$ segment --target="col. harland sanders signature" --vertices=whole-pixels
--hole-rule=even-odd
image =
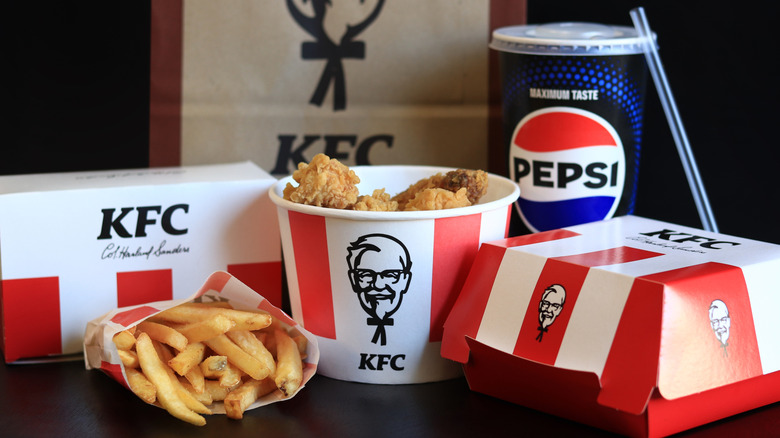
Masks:
[[[156,246],[152,245],[146,249],[139,246],[133,251],[127,246],[117,245],[111,242],[106,246],[101,255],[101,260],[112,259],[128,259],[140,257],[148,259],[152,257],[161,257],[167,255],[172,255],[185,253],[189,253],[190,248],[179,244],[173,248],[166,248],[167,242],[164,240]]]

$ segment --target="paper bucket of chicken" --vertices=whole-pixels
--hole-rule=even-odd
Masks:
[[[440,353],[443,325],[482,242],[507,237],[512,202],[519,196],[519,187],[509,179],[477,170],[401,165],[348,167],[320,153],[309,163],[302,163],[293,175],[282,179],[270,188],[270,197],[277,206],[292,316],[317,338],[321,354],[318,373],[333,378],[367,383],[398,384],[440,381],[463,375],[459,364],[441,357]]]

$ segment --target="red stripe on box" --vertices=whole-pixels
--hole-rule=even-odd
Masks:
[[[303,318],[303,325],[313,334],[332,339],[336,339],[334,312],[327,244],[326,222],[324,217],[316,216],[290,211],[288,215]]]
[[[208,277],[206,281],[197,292],[197,296],[199,297],[203,295],[207,292],[211,290],[221,293],[228,282],[234,277],[226,272],[218,271],[213,273]]]
[[[1,287],[3,305],[2,310],[3,347],[6,362],[12,362],[21,358],[25,358],[58,354],[62,353],[59,289],[59,277],[42,277],[36,278],[2,280]]]
[[[758,376],[763,374],[747,286],[741,269],[734,266],[712,262],[645,276],[647,280],[663,282],[666,286],[663,317],[666,326],[675,328],[664,332],[658,382],[661,393],[666,398],[676,398]],[[710,319],[710,308],[717,299],[717,304],[713,311],[716,327],[725,329],[728,334],[725,344],[717,337]],[[682,370],[697,370],[689,374]]]
[[[158,301],[170,300],[173,298],[172,287],[172,270],[168,269],[161,270],[135,271],[121,272],[117,272],[117,307],[124,307],[148,303]]]
[[[578,236],[581,234],[564,229],[559,229],[557,230],[553,230],[531,234],[513,237],[495,241],[493,243],[507,247],[507,248],[512,247],[522,246],[540,243],[564,239]]]
[[[598,402],[603,405],[623,410],[638,415],[644,411],[651,394],[656,384],[663,315],[663,284],[638,278],[634,283],[623,310],[601,378],[602,389],[598,397]]]
[[[518,356],[546,364],[553,365],[561,345],[573,309],[589,268],[548,258],[538,279],[521,327],[513,353]],[[555,319],[549,326],[542,328],[540,321],[541,302],[547,289],[554,285],[561,285],[565,290],[565,299],[562,308]]]
[[[276,262],[236,264],[231,264],[227,266],[227,271],[240,281],[268,300],[277,307],[281,307],[282,299],[282,274],[281,261],[274,261]]]
[[[122,372],[120,364],[113,364],[102,360],[100,369],[112,378],[123,385],[127,388],[130,389],[128,384]]]
[[[139,321],[161,310],[148,306],[143,306],[124,311],[118,313],[111,318],[111,322],[127,327],[138,321]]]
[[[433,254],[430,327],[429,332],[429,342],[437,342],[442,340],[443,332],[443,325],[464,283],[478,251],[482,214],[474,214],[466,216],[436,219],[434,223],[434,247]]]
[[[491,293],[492,288],[505,253],[506,247],[490,244],[483,244],[474,261],[473,265],[453,308],[445,324],[445,335],[442,341],[442,356],[465,364],[469,357],[469,350],[465,337],[475,338]]]
[[[575,264],[591,267],[618,264],[636,261],[664,255],[664,254],[623,246],[620,247],[586,253],[567,256],[554,257],[555,260],[564,261]]]

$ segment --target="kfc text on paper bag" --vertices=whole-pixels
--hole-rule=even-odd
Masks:
[[[129,389],[124,368],[113,339],[115,334],[128,328],[133,327],[155,314],[183,303],[192,302],[228,302],[236,310],[260,310],[268,313],[291,328],[291,333],[301,333],[308,341],[303,362],[303,381],[296,392],[285,398],[280,391],[275,391],[262,397],[252,404],[248,409],[252,409],[279,401],[291,398],[300,391],[316,372],[319,355],[316,338],[300,326],[272,303],[225,271],[218,271],[211,274],[196,292],[186,298],[138,305],[115,309],[87,323],[84,335],[84,357],[86,369],[99,369]],[[223,402],[216,402],[209,407],[215,414],[225,414]]]
[[[278,305],[281,301],[281,254],[276,213],[266,191],[276,180],[251,162],[218,165],[11,176],[0,177],[0,273],[2,293],[2,346],[6,361],[81,352],[84,323],[113,308],[183,297],[197,289],[202,278],[215,270],[227,270]]]
[[[667,435],[780,400],[780,327],[776,313],[780,303],[780,246],[734,237],[632,216],[486,243],[482,246],[458,300],[446,322],[441,355],[462,363],[471,389],[580,422],[632,436],[658,436]]]
[[[282,199],[282,191],[288,182],[297,185],[290,177],[282,179],[271,189],[271,199],[278,207],[283,250],[293,318],[318,337],[321,355],[318,373],[337,379],[370,383],[402,384],[444,380],[462,375],[459,364],[440,357],[442,325],[464,280],[481,242],[506,237],[511,205],[520,193],[516,184],[503,177],[489,175],[487,194],[475,205],[454,209],[427,211],[371,212],[325,208],[293,203]],[[399,193],[421,179],[452,170],[438,167],[406,166],[354,166],[353,169],[361,181],[358,185],[361,194],[370,194],[374,189],[385,188],[388,194]]]

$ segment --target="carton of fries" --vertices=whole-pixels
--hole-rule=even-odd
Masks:
[[[229,272],[265,295],[275,305],[281,305],[282,267],[276,212],[268,197],[267,190],[276,180],[251,162],[218,165],[7,176],[0,177],[0,287],[2,291],[0,341],[6,362],[29,361],[81,352],[84,324],[94,316],[115,308],[148,302],[183,298],[198,287],[200,279],[219,269]]]
[[[490,242],[483,244],[457,301],[445,324],[442,355],[462,364],[471,389],[569,419],[630,436],[665,436],[780,400],[780,321],[776,312],[780,307],[780,246],[633,216]]]
[[[481,242],[506,237],[511,206],[519,194],[518,186],[510,180],[489,174],[487,193],[476,203],[466,207],[421,211],[358,211],[299,204],[283,199],[283,189],[293,178],[282,178],[271,190],[271,199],[277,206],[293,317],[317,337],[322,355],[318,372],[329,377],[350,381],[384,384],[400,384],[436,381],[463,376],[458,364],[442,358],[440,352],[443,323],[458,293]],[[418,181],[453,169],[419,166],[354,166],[353,171],[361,179],[357,187],[362,195],[383,188],[389,194],[399,194]]]
[[[262,296],[226,272],[219,271],[213,273],[196,293],[186,298],[119,308],[89,322],[84,335],[84,361],[87,369],[99,369],[135,393],[143,401],[163,408],[179,419],[202,426],[208,420],[202,415],[225,414],[230,418],[241,419],[245,411],[294,397],[316,372],[319,356],[319,350],[316,338]]]

